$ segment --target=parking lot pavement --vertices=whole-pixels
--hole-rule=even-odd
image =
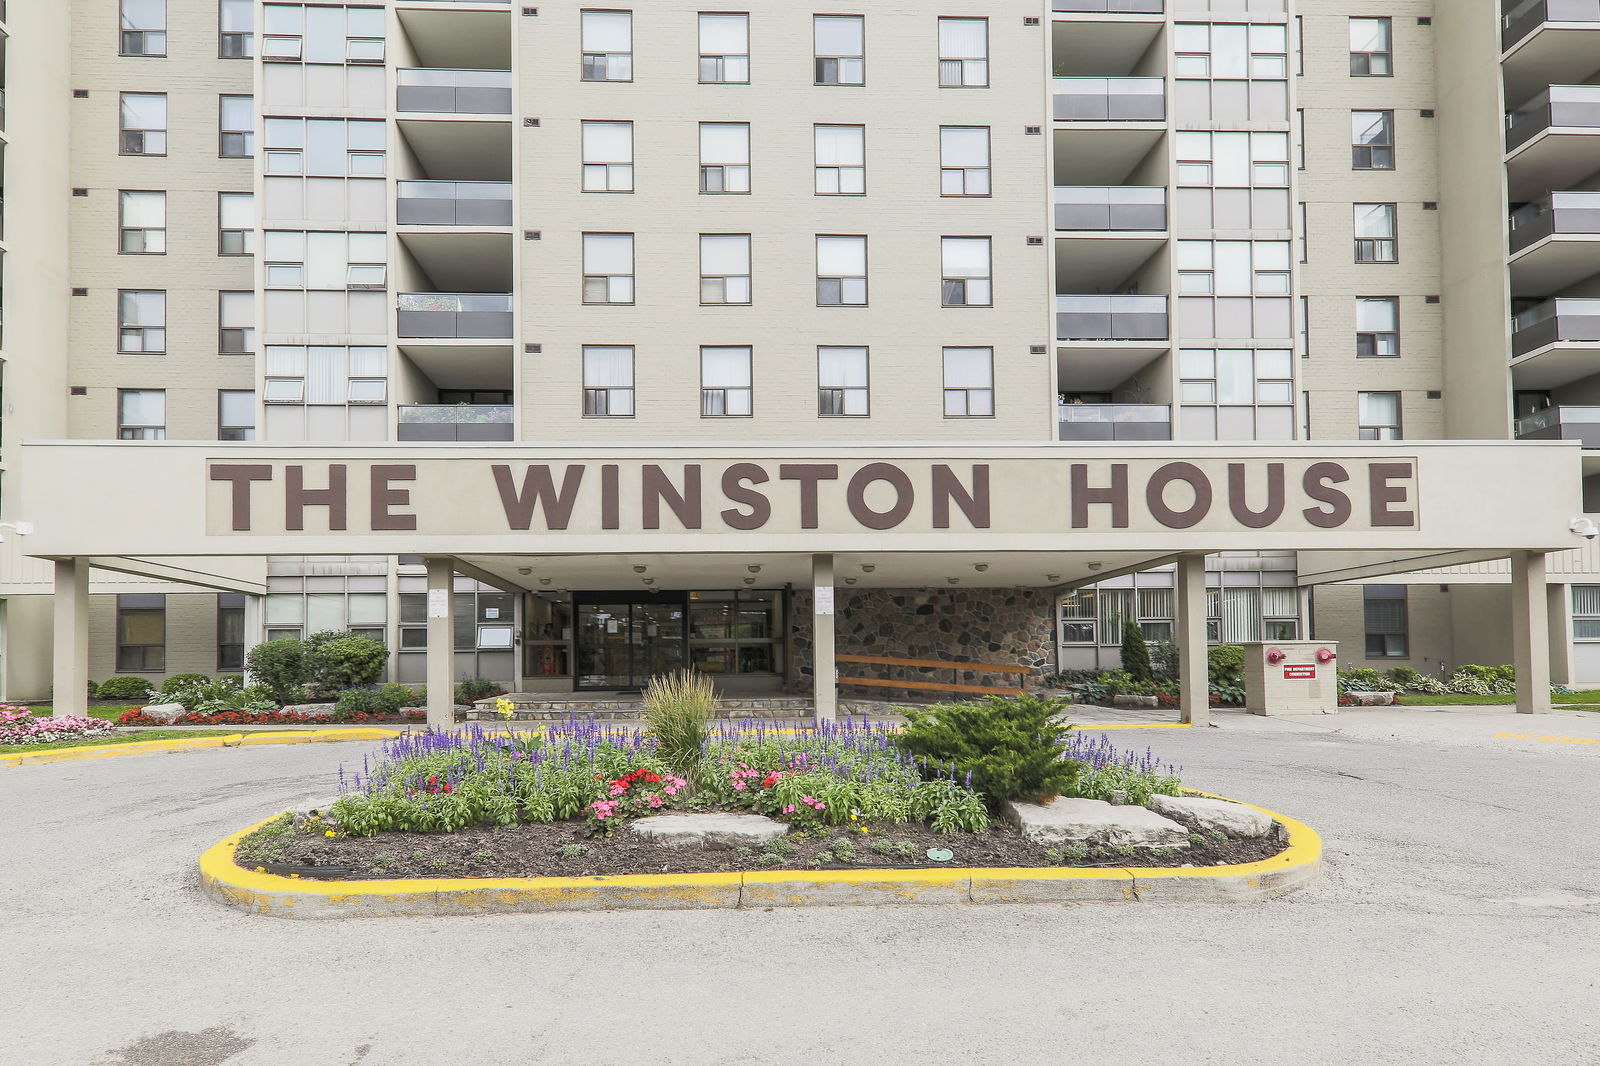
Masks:
[[[289,805],[327,798],[339,760],[358,762],[371,743],[209,751],[0,769],[7,833],[0,859],[7,986],[14,1003],[0,1037],[4,1061],[40,1066],[355,1066],[673,1063],[719,1066],[780,1064],[1019,1063],[1349,1064],[1594,1066],[1600,1056],[1600,848],[1596,844],[1596,746],[1495,738],[1497,732],[1600,736],[1600,715],[1541,716],[1353,712],[1315,723],[1222,720],[1220,729],[1112,732],[1117,744],[1153,750],[1183,767],[1187,783],[1301,817],[1324,834],[1327,874],[1313,889],[1268,903],[1195,906],[1116,905],[864,908],[605,913],[305,922],[262,918],[226,909],[199,896],[193,871],[196,854],[228,833]]]

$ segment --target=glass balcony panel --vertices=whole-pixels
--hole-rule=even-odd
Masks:
[[[1056,187],[1055,192],[1055,223],[1058,230],[1089,231],[1163,231],[1167,227],[1166,192],[1165,187]]]
[[[1574,342],[1579,343],[1600,342],[1600,299],[1562,298],[1548,301],[1515,316],[1513,321],[1512,356],[1521,356],[1552,344]]]
[[[397,296],[397,335],[402,338],[425,339],[484,339],[507,340],[513,335],[512,294],[477,293],[463,294],[435,293],[402,293]]]
[[[1534,203],[1528,204],[1511,215],[1511,250],[1514,254],[1547,237],[1558,234],[1571,235],[1600,235],[1600,192],[1561,192]]]
[[[510,114],[512,97],[511,71],[505,70],[422,68],[405,68],[397,71],[397,110],[407,112],[480,114]]]
[[[514,435],[514,408],[509,405],[481,405],[454,404],[450,405],[407,405],[398,408],[397,439],[404,441],[510,441]]]
[[[501,182],[433,181],[406,180],[398,183],[396,220],[403,225],[510,226],[512,218],[511,184]]]
[[[1165,117],[1165,80],[1157,77],[1115,78],[1090,78],[1058,77],[1053,79],[1053,112],[1056,120],[1110,122],[1135,121],[1163,121]]]
[[[1169,337],[1168,297],[1163,296],[1100,295],[1057,295],[1057,338],[1066,341],[1120,341],[1165,340]]]
[[[1508,114],[1506,139],[1508,152],[1514,150],[1552,127],[1600,128],[1600,85],[1557,85],[1547,89]]]
[[[1521,0],[1514,3],[1508,2],[1502,20],[1502,48],[1507,51],[1546,23],[1591,23],[1600,25],[1600,0]]]
[[[1171,409],[1169,405],[1142,404],[1068,404],[1058,404],[1059,441],[1082,441],[1171,440]]]
[[[1162,14],[1164,10],[1164,0],[1053,0],[1053,11],[1060,13]]]

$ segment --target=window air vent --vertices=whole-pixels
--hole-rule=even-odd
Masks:
[[[526,17],[537,17],[539,13],[538,7],[522,7],[522,15]]]
[[[1441,304],[1441,298],[1437,295],[1429,295],[1425,297],[1425,304]]]
[[[90,194],[88,188],[82,187],[74,187],[71,194],[75,197],[86,197]]]
[[[525,117],[523,121],[523,126],[532,128],[541,126],[541,122],[540,118],[534,117]]]
[[[529,343],[524,345],[525,354],[542,354],[542,344],[536,343]]]
[[[1033,125],[1025,126],[1025,134],[1029,136],[1037,136],[1042,134],[1042,127]]]
[[[1426,398],[1432,400],[1437,400],[1442,399],[1442,391],[1438,390],[1428,390],[1426,394]]]
[[[1435,109],[1430,108],[1426,109],[1421,109],[1419,113],[1421,118],[1426,119],[1433,119],[1435,116]]]
[[[542,239],[542,231],[534,230],[525,230],[523,235],[524,241],[538,241]]]
[[[1044,242],[1044,240],[1042,236],[1031,235],[1027,237],[1027,245],[1031,247],[1042,246]]]
[[[1048,348],[1044,345],[1032,345],[1030,348],[1030,354],[1035,355],[1044,355],[1048,353]]]
[[[89,96],[89,90],[85,89],[73,89],[73,98],[78,99],[87,99]]]
[[[1419,16],[1416,21],[1418,26],[1432,26],[1432,20],[1431,16]]]
[[[1438,211],[1438,202],[1425,202],[1421,205],[1424,211]]]
[[[81,386],[69,386],[69,395],[74,396],[85,396],[89,393],[87,387],[79,385]]]
[[[1024,27],[1036,27],[1041,25],[1041,19],[1037,16],[1024,16],[1023,23]]]
[[[82,297],[88,295],[88,289],[83,287],[74,287],[71,294],[75,297]]]

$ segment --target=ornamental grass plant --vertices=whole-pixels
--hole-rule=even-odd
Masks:
[[[644,691],[644,731],[655,743],[658,756],[675,774],[688,782],[691,794],[699,788],[703,761],[709,736],[709,725],[716,696],[714,683],[704,675],[691,670],[682,671],[652,678]]]

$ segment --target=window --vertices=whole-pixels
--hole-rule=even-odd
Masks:
[[[632,304],[634,300],[634,234],[585,233],[583,237],[583,281],[582,296],[584,304]]]
[[[265,172],[272,175],[348,176],[382,176],[385,172],[385,123],[374,120],[312,119],[272,117],[265,120]]]
[[[1297,203],[1295,236],[1296,256],[1299,262],[1304,263],[1308,262],[1309,247],[1308,242],[1308,215],[1306,202]]]
[[[750,160],[750,127],[748,123],[701,123],[699,128],[700,154],[700,193],[721,193],[740,194],[749,193],[751,189]]]
[[[251,291],[223,291],[218,293],[218,353],[225,355],[254,354],[255,349],[255,293]]]
[[[1600,640],[1600,585],[1573,585],[1571,589],[1573,624],[1573,639],[1581,641],[1589,641]]]
[[[942,251],[942,279],[941,302],[943,306],[992,306],[991,237],[943,237],[941,241]]]
[[[631,30],[631,11],[601,11],[587,10],[582,12],[582,81],[631,81],[633,77],[633,65]]]
[[[382,63],[385,57],[385,18],[383,10],[377,7],[304,6],[297,4],[266,4],[264,11],[262,54],[266,61],[340,64],[349,63]]]
[[[1298,299],[1299,309],[1297,321],[1296,347],[1298,356],[1309,357],[1309,296],[1301,295]]]
[[[1076,589],[1066,594],[1061,603],[1062,613],[1061,641],[1065,644],[1095,644],[1097,589]]]
[[[1402,439],[1401,412],[1401,397],[1399,392],[1359,392],[1358,400],[1359,439],[1371,441],[1396,440]]]
[[[166,55],[166,0],[121,0],[120,54],[127,56],[141,56],[162,57]]]
[[[116,596],[117,621],[116,626],[116,669],[120,672],[159,673],[165,670],[165,596],[161,594],[125,594]]]
[[[1178,241],[1179,292],[1185,296],[1200,295],[1236,296],[1289,294],[1290,243],[1275,241],[1185,241]],[[1249,334],[1210,334],[1210,336],[1249,336]]]
[[[864,17],[844,15],[816,15],[814,21],[815,83],[821,85],[864,85]]]
[[[986,347],[945,347],[943,351],[944,412],[947,417],[987,417],[994,415],[993,364],[993,349]]]
[[[386,403],[386,348],[373,346],[267,346],[265,356],[265,390],[261,399],[267,404],[365,405]]]
[[[1230,188],[1261,188],[1284,187],[1289,184],[1289,137],[1283,133],[1179,132],[1177,136],[1178,180],[1182,186],[1208,186]]]
[[[1392,170],[1395,166],[1394,131],[1394,114],[1393,110],[1363,111],[1351,111],[1353,170]]]
[[[817,236],[817,304],[822,305],[865,305],[867,301],[867,238],[863,236]]]
[[[121,93],[120,98],[120,123],[119,154],[126,155],[166,156],[167,136],[167,96],[163,93]]]
[[[251,441],[256,439],[255,426],[255,392],[251,390],[218,390],[218,441]]]
[[[254,108],[253,95],[220,95],[219,100],[219,156],[225,158],[249,158],[255,155]]]
[[[700,13],[699,18],[699,82],[710,84],[742,84],[749,83],[748,13]]]
[[[938,81],[939,87],[987,87],[989,83],[988,72],[988,20],[983,18],[939,18],[939,46]]]
[[[1406,587],[1402,585],[1363,585],[1366,658],[1409,658],[1408,620]]]
[[[252,58],[254,53],[253,40],[253,17],[255,0],[218,0],[219,32],[218,54],[220,58]]]
[[[826,347],[818,347],[818,414],[824,416],[865,416],[869,414],[868,349],[864,347]]]
[[[942,196],[989,196],[991,191],[990,156],[990,131],[988,127],[940,127],[940,186]]]
[[[245,595],[240,593],[218,593],[217,598],[217,668],[219,672],[243,671],[245,659]]]
[[[166,254],[166,193],[161,191],[120,191],[119,254]]]
[[[1359,263],[1397,263],[1396,216],[1396,204],[1361,204],[1353,204],[1355,240],[1355,261]]]
[[[701,347],[702,416],[747,416],[752,414],[752,353],[750,347]]]
[[[218,256],[252,255],[254,251],[255,223],[252,193],[236,193],[224,192],[218,194]]]
[[[1288,349],[1182,349],[1179,356],[1182,411],[1180,429],[1183,440],[1290,440],[1294,434],[1293,358]]]
[[[166,292],[162,290],[119,290],[119,352],[134,353],[163,354],[166,350]]]
[[[816,125],[814,133],[815,141],[815,191],[819,194],[836,194],[857,195],[865,193],[864,125]]]
[[[1350,72],[1356,76],[1392,76],[1391,18],[1352,17],[1349,21],[1350,51]]]
[[[302,594],[300,579],[269,579],[269,591],[262,602],[267,640],[298,638],[307,633],[346,631],[383,643],[386,639],[387,601],[383,576],[353,576],[348,578],[328,577],[308,579],[307,584],[314,582],[317,590]],[[464,600],[470,607],[473,595],[457,593],[456,602],[458,611]],[[287,584],[297,591],[271,591]]]
[[[631,122],[595,122],[587,121],[582,123],[582,188],[584,192],[633,192],[633,126]]]
[[[630,416],[634,414],[634,374],[633,370],[634,348],[630,346],[583,346],[583,358],[584,416]]]
[[[125,390],[118,390],[118,440],[162,440],[166,438],[165,421],[165,390]]]
[[[690,662],[696,670],[715,676],[735,674],[775,673],[782,670],[783,592],[774,590],[741,590],[732,591],[699,591],[690,593],[688,620]]]
[[[1357,297],[1356,302],[1356,355],[1366,357],[1399,356],[1398,297]]]
[[[750,304],[752,297],[750,234],[702,234],[700,238],[701,304]]]
[[[265,281],[268,288],[302,288],[316,290],[356,289],[380,289],[386,286],[386,236],[381,233],[308,232],[269,230],[264,235]]]

